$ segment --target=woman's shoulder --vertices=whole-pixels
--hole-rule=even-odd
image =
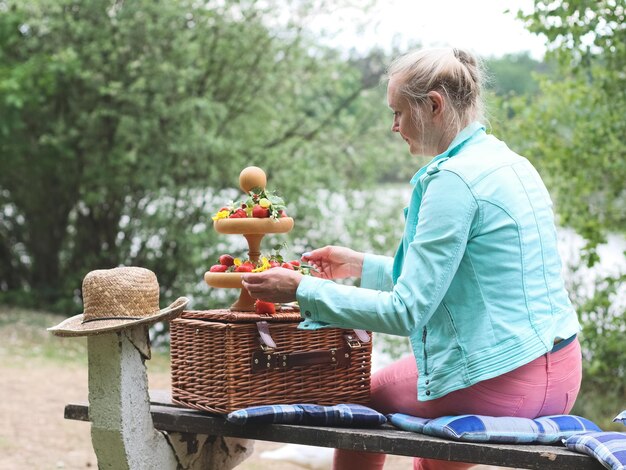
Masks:
[[[438,165],[438,170],[446,170],[454,172],[469,183],[485,177],[501,168],[508,167],[519,164],[530,164],[526,158],[517,154],[513,151],[502,141],[491,135],[485,135],[482,139],[468,143],[457,154]]]

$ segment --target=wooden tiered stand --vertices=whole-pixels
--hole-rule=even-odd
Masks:
[[[262,239],[266,234],[277,233],[287,233],[291,231],[294,225],[294,220],[289,216],[276,219],[270,218],[228,218],[215,221],[214,228],[218,233],[227,234],[242,234],[248,242],[248,257],[253,262],[257,262],[261,254],[260,247]],[[254,300],[242,286],[241,277],[243,273],[226,273],[206,272],[204,276],[205,281],[209,286],[217,288],[238,288],[242,290],[237,301],[229,308],[233,311],[254,311]],[[247,194],[254,188],[265,189],[267,180],[265,172],[260,168],[252,166],[244,169],[240,174],[239,181],[241,189]]]

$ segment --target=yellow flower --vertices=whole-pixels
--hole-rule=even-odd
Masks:
[[[230,213],[228,210],[222,210],[218,212],[212,218],[212,220],[216,221],[221,219],[228,218],[228,217]]]
[[[270,265],[270,264],[267,258],[266,257],[262,257],[261,260],[261,266],[259,266],[251,271],[254,272],[261,272],[266,270],[269,269]]]
[[[239,258],[234,258],[233,262],[235,266],[240,266],[242,263],[241,259]]]

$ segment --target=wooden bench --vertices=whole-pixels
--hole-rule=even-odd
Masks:
[[[527,469],[564,470],[580,469],[603,470],[603,466],[591,457],[570,451],[560,446],[485,444],[452,441],[399,430],[387,425],[376,429],[335,428],[294,425],[233,425],[220,416],[173,405],[167,391],[148,392],[144,360],[150,356],[146,327],[139,327],[125,332],[90,337],[88,342],[89,362],[89,403],[71,403],[65,407],[65,418],[92,422],[92,440],[100,468],[131,469],[231,469],[251,454],[253,440],[260,440],[430,458]]]

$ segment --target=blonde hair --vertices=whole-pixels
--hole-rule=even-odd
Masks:
[[[398,79],[398,91],[414,105],[416,117],[420,119],[419,108],[427,102],[429,91],[437,91],[442,95],[448,104],[445,108],[449,126],[457,133],[473,121],[485,121],[482,91],[485,75],[481,62],[472,54],[464,50],[448,48],[438,48],[414,51],[406,54],[394,60],[388,69],[387,74],[388,79],[395,75]]]

